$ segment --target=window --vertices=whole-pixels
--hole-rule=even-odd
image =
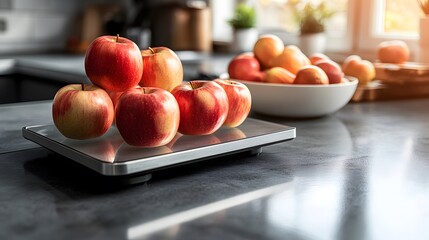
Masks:
[[[368,56],[368,58],[375,57],[374,51],[379,43],[383,41],[395,39],[404,40],[409,46],[413,56],[417,49],[418,45],[418,39],[419,19],[423,14],[418,4],[418,0],[324,0],[328,4],[336,9],[337,13],[327,24],[328,43],[327,48],[327,52],[343,52],[348,55],[351,52]],[[261,34],[266,33],[274,33],[280,36],[286,44],[298,44],[298,27],[293,14],[292,10],[288,8],[288,2],[297,0],[237,0],[235,1],[211,0],[211,2],[219,2],[219,8],[225,16],[228,14],[232,15],[234,4],[228,4],[229,11],[225,10],[225,2],[245,1],[252,4],[256,7],[258,18],[257,27]],[[225,34],[227,28],[226,17],[223,18],[218,35],[223,37],[231,35],[231,31]],[[302,1],[308,1],[319,2],[323,0],[299,0]]]
[[[410,48],[411,52],[415,52],[417,48],[417,44],[419,23],[419,19],[423,14],[420,9],[417,0],[362,0],[358,2],[361,13],[360,20],[360,29],[358,45],[359,50],[374,51],[379,43],[383,41],[397,39],[405,41]]]
[[[383,18],[379,19],[383,21],[381,31],[386,34],[404,34],[412,36],[416,36],[418,33],[418,27],[419,23],[418,20],[419,14],[421,10],[418,4],[418,0],[385,0],[384,5],[381,10],[384,12]]]
[[[254,2],[257,10],[258,19],[257,22],[257,26],[260,32],[274,33],[280,36],[286,44],[297,44],[298,40],[297,37],[299,33],[299,29],[293,11],[288,3],[293,0],[257,0]],[[350,49],[351,45],[351,41],[348,37],[352,34],[349,30],[349,23],[350,23],[347,11],[349,0],[325,0],[325,2],[328,6],[336,11],[336,15],[327,22],[326,29],[329,44],[327,46],[327,51],[341,51]],[[317,3],[322,0],[308,0],[306,1]]]

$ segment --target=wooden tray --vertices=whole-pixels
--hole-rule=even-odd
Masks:
[[[429,65],[415,62],[408,62],[401,64],[389,64],[376,62],[374,64],[376,71],[376,79],[367,85],[358,87],[351,101],[356,102],[368,101],[389,100],[429,97]]]

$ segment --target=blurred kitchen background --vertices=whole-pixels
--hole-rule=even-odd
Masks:
[[[88,43],[96,37],[103,34],[120,34],[132,39],[141,47],[165,45],[175,50],[192,50],[206,52],[219,52],[230,51],[233,38],[233,30],[227,21],[234,15],[234,9],[238,3],[244,2],[256,9],[257,18],[256,27],[259,34],[273,33],[281,37],[286,44],[297,44],[298,27],[288,3],[297,1],[288,0],[161,0],[5,0],[0,0],[0,54],[40,52],[54,51],[83,52]],[[325,2],[337,12],[326,24],[326,30],[328,37],[327,52],[354,52],[359,51],[361,55],[374,50],[377,42],[391,38],[405,40],[414,51],[418,32],[418,19],[422,15],[418,7],[417,1],[403,0],[330,0]]]
[[[0,0],[0,53],[21,53],[55,51],[83,52],[88,43],[96,37],[105,34],[120,34],[132,39],[142,48],[149,46],[162,45],[167,46],[175,50],[192,50],[210,52],[213,48],[212,43],[217,40],[221,42],[229,40],[231,33],[226,21],[211,21],[215,19],[223,19],[231,17],[234,6],[234,1],[199,1],[177,0],[78,0],[74,1],[42,0]],[[214,13],[217,9],[218,13]]]

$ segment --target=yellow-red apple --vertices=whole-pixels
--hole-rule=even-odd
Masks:
[[[52,115],[55,126],[64,136],[73,139],[89,139],[101,136],[109,129],[112,124],[114,117],[114,110],[112,102],[106,91],[99,87],[94,85],[76,84],[70,84],[58,90],[54,98],[52,106]]]
[[[172,90],[172,93],[178,102],[180,111],[180,119],[179,132],[183,134],[192,135],[207,135],[212,133],[221,127],[227,118],[229,105],[228,104],[228,98],[224,89],[218,84],[212,81],[196,80],[197,81],[184,82]]]
[[[225,91],[228,98],[228,102],[229,108],[227,117],[223,125],[230,127],[236,127],[242,124],[245,120],[249,114],[251,109],[251,95],[250,91],[247,86],[239,82],[230,80],[221,79],[217,79],[213,81],[218,83]]]
[[[352,56],[347,57],[343,63],[342,68],[343,71],[346,76],[351,76],[355,77],[359,80],[359,84],[362,85],[367,84],[375,78],[375,74],[376,74],[374,65],[370,62],[366,60],[362,60],[360,56],[354,55],[350,55]]]
[[[127,143],[134,146],[149,147],[156,147],[164,145],[171,141],[176,134],[178,129],[180,118],[179,106],[174,97],[170,92],[160,88],[143,87],[141,88],[132,88],[123,93],[119,99],[115,110],[116,116],[116,125],[121,135]]]
[[[290,45],[285,47],[282,53],[273,59],[272,64],[273,67],[281,67],[296,75],[297,73],[302,67],[307,66],[311,64],[309,59],[303,54],[299,48],[293,45]]]
[[[183,80],[183,67],[180,59],[175,52],[170,49],[166,47],[155,47],[140,51],[143,62],[144,70],[139,85],[145,87],[156,87],[164,89],[170,91],[175,87],[181,84]]]
[[[124,91],[137,85],[141,78],[143,71],[143,64],[139,48],[134,42],[126,38],[115,36],[101,36],[92,41],[87,49],[84,62],[86,75],[92,83],[108,91]]]
[[[274,67],[265,71],[265,75],[264,82],[271,83],[277,83],[292,84],[294,81],[296,76],[287,70],[281,67]]]
[[[297,74],[295,79],[294,84],[319,84],[323,85],[325,84],[329,84],[329,80],[328,77],[324,71],[320,68],[316,66],[311,65],[307,66],[306,66],[299,70]]]
[[[263,79],[263,74],[261,71],[260,64],[256,58],[255,58],[254,54],[250,52],[246,52],[238,55],[233,58],[228,65],[228,73],[231,79],[235,79],[249,81],[261,82]]]
[[[328,77],[330,85],[331,84],[341,83],[342,79],[344,75],[340,66],[335,62],[331,60],[320,60],[314,64],[316,66],[322,69],[326,74]]]
[[[391,63],[398,64],[403,63],[409,60],[410,56],[410,51],[407,44],[403,41],[399,40],[392,40],[388,41],[384,41],[380,43],[377,47],[377,57],[380,62],[387,63]]]
[[[272,34],[267,34],[260,36],[256,43],[255,44],[253,50],[253,52],[260,63],[263,69],[269,68],[272,67],[272,62],[274,58],[281,54],[284,48],[284,44],[282,40],[277,36]]]

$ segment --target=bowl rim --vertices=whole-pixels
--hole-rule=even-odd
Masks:
[[[230,79],[232,80],[244,83],[245,84],[249,84],[257,86],[272,86],[281,87],[302,88],[315,88],[313,87],[322,88],[330,88],[342,86],[350,86],[357,85],[358,83],[358,79],[354,77],[350,76],[344,76],[343,78],[347,80],[347,82],[338,83],[332,84],[325,84],[321,85],[317,84],[298,84],[272,83],[262,82],[250,81],[235,79]]]

